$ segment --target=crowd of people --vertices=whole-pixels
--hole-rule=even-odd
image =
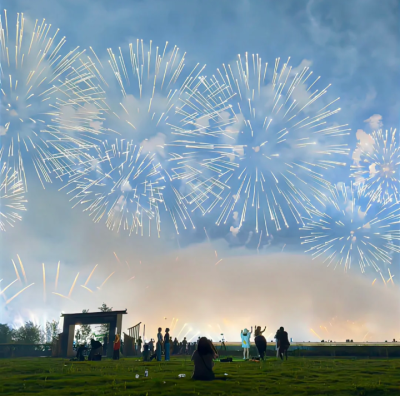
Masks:
[[[213,371],[214,361],[219,355],[213,343],[205,337],[199,337],[196,342],[188,342],[185,336],[180,343],[176,337],[172,339],[169,328],[166,328],[163,335],[163,328],[158,328],[158,332],[155,340],[151,339],[143,344],[141,336],[135,342],[135,347],[139,353],[141,353],[144,361],[150,361],[154,359],[161,362],[163,355],[165,361],[169,361],[171,355],[192,355],[191,359],[194,363],[194,370],[192,378],[200,380],[211,380],[216,379]],[[281,326],[275,334],[277,357],[281,359],[288,358],[288,351],[290,344],[288,334]],[[264,360],[266,356],[267,346],[267,341],[263,334],[266,330],[266,326],[262,331],[261,326],[254,326],[254,342],[258,352],[258,360]],[[101,360],[102,353],[106,353],[107,341],[105,337],[104,347],[99,341],[92,339],[90,343],[90,352],[88,356],[88,360]],[[251,339],[253,332],[253,326],[250,331],[246,328],[241,331],[241,338],[244,360],[250,360],[250,353]],[[113,344],[113,359],[118,360],[121,347],[121,340],[119,334],[116,334]],[[77,349],[77,360],[84,360],[83,352],[89,348],[83,345]]]

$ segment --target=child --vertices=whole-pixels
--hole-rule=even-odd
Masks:
[[[251,327],[251,331],[249,332],[247,328],[241,331],[241,336],[243,352],[243,358],[244,360],[248,360],[249,359],[250,343],[250,339],[253,329],[253,327]]]

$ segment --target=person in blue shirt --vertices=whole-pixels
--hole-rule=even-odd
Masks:
[[[166,328],[165,332],[164,341],[165,359],[165,361],[169,361],[170,359],[170,341],[169,328]]]
[[[249,359],[250,343],[250,338],[252,333],[253,327],[251,327],[251,331],[249,332],[247,328],[241,331],[241,336],[243,352],[243,358],[244,360],[248,360]]]

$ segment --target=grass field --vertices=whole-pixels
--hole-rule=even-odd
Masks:
[[[227,380],[207,383],[190,380],[193,367],[189,359],[176,358],[169,362],[160,362],[144,363],[132,358],[123,359],[119,361],[105,360],[98,362],[73,362],[61,359],[43,358],[0,359],[0,395],[35,394],[58,395],[234,395],[268,394],[289,395],[400,395],[400,359],[370,360],[293,358],[283,363],[272,358],[262,363],[235,361],[231,363],[216,363],[214,370],[217,376]],[[145,368],[149,369],[149,378],[144,377]],[[186,374],[186,378],[178,378],[178,374]],[[139,379],[134,377],[139,373]]]

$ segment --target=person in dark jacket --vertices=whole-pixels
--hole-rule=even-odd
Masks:
[[[169,328],[167,328],[165,329],[164,342],[165,360],[165,361],[169,361],[170,359],[170,341]]]
[[[287,361],[288,358],[287,353],[290,345],[289,341],[288,334],[284,329],[285,328],[281,327],[280,328],[277,332],[275,338],[277,339],[278,345],[278,354],[282,361],[283,359],[284,354],[285,356]]]
[[[191,379],[197,380],[210,381],[215,379],[215,375],[213,371],[214,362],[213,361],[217,356],[216,352],[211,343],[206,337],[202,337],[199,341],[197,349],[193,354],[191,359],[194,363],[194,371]]]
[[[175,355],[179,353],[179,343],[176,337],[173,342],[173,354]]]
[[[106,357],[107,356],[107,352],[108,340],[107,334],[106,334],[103,339],[103,353]]]
[[[260,359],[264,360],[264,359],[266,355],[267,346],[267,342],[264,336],[262,335],[257,335],[254,340],[255,342],[256,347],[258,351]]]
[[[77,352],[76,359],[79,361],[84,361],[85,359],[84,354],[83,356],[83,352],[87,350],[87,347],[84,345],[82,345],[78,347]]]
[[[88,360],[95,360],[95,356],[100,355],[100,359],[98,360],[101,360],[102,349],[102,345],[99,341],[92,339],[90,341],[91,347],[90,354],[89,352]],[[97,358],[96,359],[97,361]]]

